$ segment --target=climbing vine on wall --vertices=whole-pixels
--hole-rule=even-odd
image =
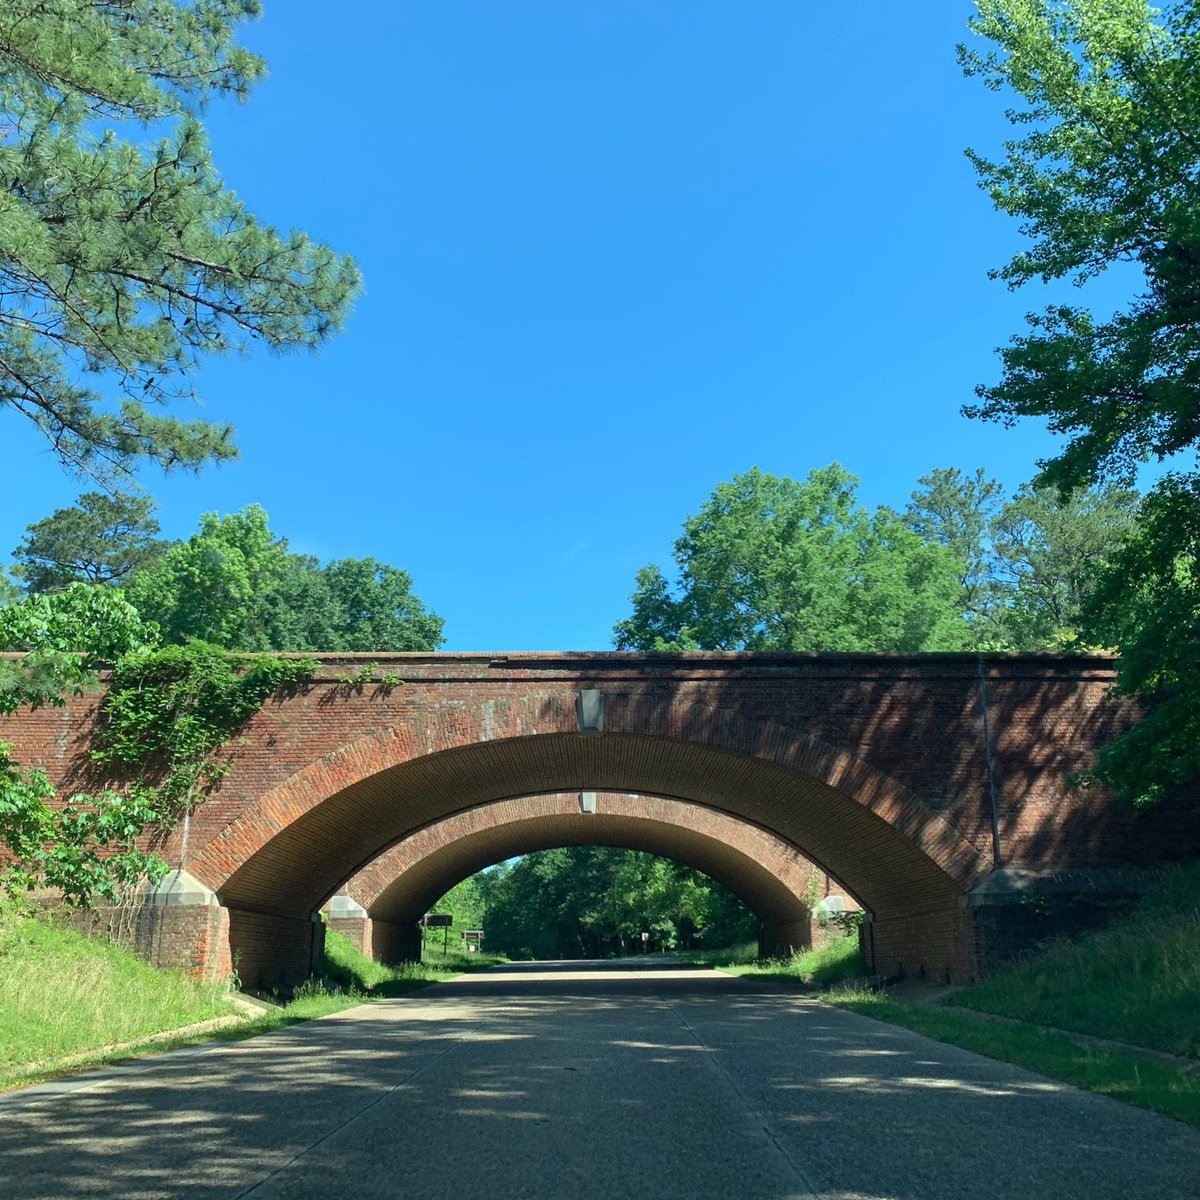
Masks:
[[[0,608],[0,651],[18,652],[0,660],[0,713],[10,713],[22,706],[62,705],[70,694],[99,689],[101,671],[110,671],[109,687],[102,705],[94,760],[123,786],[96,794],[58,798],[44,771],[24,770],[0,741],[0,891],[15,893],[41,887],[56,888],[69,903],[85,905],[97,895],[113,901],[145,878],[156,880],[167,868],[161,859],[138,848],[148,826],[165,829],[203,798],[228,767],[220,753],[277,689],[297,685],[312,674],[316,660],[262,653],[231,653],[200,642],[156,648],[157,634],[114,589],[75,583],[60,593],[30,597]]]
[[[169,824],[198,802],[229,768],[218,753],[278,689],[296,685],[311,676],[317,665],[315,659],[286,657],[269,653],[239,654],[195,640],[184,645],[139,651],[126,655],[114,666],[102,710],[102,722],[93,759],[100,765],[132,779],[126,790],[155,812],[158,823]]]

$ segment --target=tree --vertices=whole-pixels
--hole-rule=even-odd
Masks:
[[[925,540],[943,546],[953,553],[961,566],[959,606],[970,629],[968,644],[981,648],[994,643],[998,635],[995,627],[996,611],[1001,601],[993,542],[995,523],[1003,503],[1003,490],[999,482],[987,476],[981,467],[971,476],[957,468],[940,468],[919,479],[903,517],[905,524]]]
[[[1135,491],[1114,485],[1081,489],[1064,498],[1054,487],[1023,486],[1012,500],[1005,502],[999,485],[980,469],[970,476],[956,469],[939,469],[921,479],[903,519],[914,531],[952,550],[964,567],[959,604],[970,630],[969,645],[979,650],[1058,651],[1084,640],[1082,606],[1103,565],[1111,558],[1133,526],[1139,498]]]
[[[997,577],[1006,599],[997,619],[1003,639],[1013,648],[1021,650],[1059,650],[1090,641],[1083,609],[1107,564],[1119,556],[1126,538],[1135,530],[1140,497],[1134,490],[1111,484],[1100,488],[1080,489],[1065,497],[1052,487],[1023,486],[997,516],[994,529]]]
[[[22,658],[0,661],[0,713],[10,713],[22,704],[41,705],[62,703],[63,693],[94,685],[97,671],[110,666],[129,653],[154,644],[157,632],[147,624],[124,596],[115,589],[76,582],[57,594],[33,594],[0,608],[0,651],[22,651]]]
[[[641,947],[640,932],[651,933],[655,948],[691,944],[697,937],[714,947],[754,938],[757,919],[729,890],[692,868],[648,853],[607,847],[577,846],[540,851],[524,856],[502,873],[488,872],[484,923],[489,948],[519,958],[606,957]]]
[[[187,395],[186,376],[202,355],[225,352],[244,337],[276,348],[317,347],[341,324],[360,281],[353,262],[297,232],[283,234],[259,223],[216,173],[197,112],[212,96],[244,97],[265,71],[263,60],[234,45],[235,26],[259,13],[258,0],[55,0],[5,0],[0,9],[0,260],[0,402],[32,419],[65,465],[92,475],[127,470],[138,458],[191,467],[234,454],[231,427],[168,415],[162,407]],[[156,144],[146,147],[120,132],[121,123],[167,132]]]
[[[982,0],[970,28],[993,44],[985,53],[959,48],[964,70],[995,91],[1011,89],[1022,103],[1008,115],[1023,135],[1007,142],[1001,161],[968,152],[996,208],[1018,218],[1031,243],[995,274],[1017,288],[1035,279],[1085,284],[1118,265],[1132,297],[1109,316],[1098,316],[1080,306],[1055,304],[1028,318],[1028,331],[1000,351],[1004,371],[998,384],[980,387],[970,414],[1010,425],[1023,417],[1043,417],[1067,444],[1043,465],[1040,482],[1068,491],[1102,478],[1129,484],[1143,462],[1173,460],[1179,469],[1158,484],[1144,503],[1142,523],[1086,607],[1092,634],[1121,651],[1120,687],[1146,696],[1151,716],[1105,752],[1099,772],[1135,800],[1153,798],[1169,785],[1195,781],[1197,764],[1184,745],[1200,742],[1200,681],[1178,664],[1194,660],[1197,616],[1191,583],[1198,571],[1197,544],[1191,537],[1200,427],[1200,38],[1200,7],[1192,0],[1154,9],[1144,0]],[[1146,773],[1112,767],[1116,763],[1137,764]]]
[[[166,547],[158,538],[159,526],[152,514],[157,506],[146,494],[103,493],[91,492],[81,496],[75,506],[61,509],[27,527],[26,537],[14,551],[15,571],[29,593],[58,591],[72,582],[117,583],[152,562]]]
[[[1138,526],[1101,571],[1098,585],[1085,604],[1084,621],[1093,640],[1122,647],[1118,682],[1122,691],[1152,698],[1145,719],[1101,752],[1092,775],[1140,805],[1157,801],[1170,789],[1200,779],[1200,476],[1171,473],[1144,502]]]
[[[426,610],[411,590],[412,580],[409,573],[369,558],[331,561],[322,573],[337,610],[332,649],[371,652],[379,650],[414,651],[435,649],[443,641],[444,621]]]
[[[1200,433],[1200,45],[1200,10],[1193,1],[1153,9],[1145,0],[981,0],[970,28],[995,46],[983,53],[959,47],[963,69],[997,92],[1009,87],[1024,104],[1009,117],[1025,135],[1005,143],[1005,157],[998,161],[967,152],[995,206],[1019,219],[1032,244],[994,274],[1016,288],[1036,279],[1086,283],[1117,264],[1134,264],[1135,297],[1107,320],[1078,307],[1056,304],[1028,317],[1029,331],[1000,351],[1005,373],[998,384],[978,388],[981,403],[967,412],[1010,425],[1022,417],[1038,416],[1069,440],[1061,452],[1043,465],[1043,481],[1068,489],[1108,476],[1129,483],[1140,463],[1194,449]]]
[[[238,513],[220,517],[212,512],[201,517],[199,531],[186,541],[171,547],[151,569],[136,574],[123,591],[146,619],[159,625],[164,642],[181,643],[193,637],[215,645],[242,650],[305,649],[303,633],[297,633],[294,622],[287,629],[279,626],[280,607],[273,602],[294,568],[285,542],[271,533],[266,512],[255,504]]]
[[[202,516],[198,533],[168,549],[149,569],[136,573],[123,591],[145,619],[158,624],[165,642],[181,644],[191,638],[242,651],[341,651],[433,650],[442,640],[443,619],[427,611],[411,590],[411,579],[405,572],[370,559],[338,561],[323,570],[315,558],[290,553],[287,540],[272,533],[265,510],[252,504],[238,513],[222,516],[212,513]]]
[[[632,616],[614,628],[616,646],[633,649],[747,649],[906,651],[961,648],[969,633],[957,606],[963,567],[950,549],[926,540],[886,507],[870,514],[855,502],[856,479],[835,463],[798,481],[753,470],[719,485],[698,514],[688,519],[673,551],[679,575],[674,590],[657,567],[646,567],[638,574]]]
[[[56,804],[54,790],[42,770],[22,771],[6,743],[0,741],[0,843],[5,853],[0,868],[0,890],[12,893],[38,886],[59,889],[68,903],[87,903],[96,892],[113,900],[121,889],[146,877],[159,876],[166,865],[137,847],[138,835],[156,814],[143,796],[106,791],[97,796],[77,796]],[[0,651],[25,651],[23,658],[0,662],[0,713],[9,713],[22,705],[61,704],[63,692],[95,685],[97,671],[150,644],[154,635],[116,590],[76,582],[54,595],[32,595],[0,609]]]

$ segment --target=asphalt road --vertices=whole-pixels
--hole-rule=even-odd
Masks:
[[[0,1196],[5,1200],[64,1200],[75,1197],[175,1198],[493,1200],[527,1197],[543,1200],[726,1200],[944,1200],[1045,1198],[1147,1200],[1200,1196],[1200,1134],[1174,1122],[865,1018],[710,972],[575,963],[514,965],[238,1043],[162,1056],[116,1071],[0,1097]]]

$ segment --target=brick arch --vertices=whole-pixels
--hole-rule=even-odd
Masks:
[[[512,773],[514,758],[531,757],[533,767],[546,767],[548,754],[513,755],[506,748],[533,742],[556,743],[560,734],[583,746],[652,741],[696,746],[777,768],[832,789],[884,822],[965,891],[989,873],[990,865],[982,851],[905,787],[865,760],[777,722],[751,720],[729,710],[694,704],[647,705],[639,696],[622,705],[610,698],[604,735],[584,738],[576,733],[574,705],[531,705],[522,698],[507,706],[502,724],[497,702],[383,730],[360,739],[302,769],[257,800],[188,861],[189,870],[218,892],[224,892],[252,859],[298,822],[310,818],[328,802],[353,795],[374,802],[409,768],[420,765],[422,782],[461,787],[463,771],[453,759],[496,742],[506,744],[498,755]],[[451,799],[425,808],[419,821],[380,840],[370,837],[354,844],[368,847],[352,866],[357,868],[416,827],[471,805]],[[498,790],[471,788],[487,800],[560,789],[512,786]],[[593,789],[608,786],[585,776],[567,786]],[[676,789],[647,787],[639,790],[688,799]],[[593,755],[581,754],[569,768],[578,772]],[[626,770],[637,753],[615,754]],[[478,774],[479,764],[464,764],[467,774]]]
[[[762,925],[761,948],[764,954],[779,954],[808,945],[810,912],[807,892],[816,866],[788,843],[764,830],[709,808],[672,799],[637,794],[601,792],[595,795],[595,812],[581,813],[578,792],[523,797],[481,805],[424,827],[387,850],[348,881],[343,890],[367,912],[358,936],[371,941],[379,957],[399,960],[416,947],[416,921],[452,886],[480,869],[519,854],[566,845],[601,845],[651,852],[690,865],[725,885],[755,913]]]
[[[644,696],[606,695],[605,732],[591,736],[579,734],[572,694],[549,696],[520,695],[426,713],[361,739],[293,774],[286,782],[261,797],[188,860],[188,870],[216,891],[232,912],[232,941],[248,955],[252,939],[238,928],[268,929],[272,921],[237,917],[239,911],[304,921],[339,884],[393,843],[458,811],[510,797],[584,789],[652,794],[702,805],[766,829],[820,863],[876,914],[876,936],[896,944],[880,960],[911,961],[918,951],[931,970],[965,974],[969,952],[961,903],[965,891],[986,874],[989,864],[976,847],[905,788],[862,759],[774,721],[755,721],[726,709]],[[256,946],[277,935],[255,932]]]

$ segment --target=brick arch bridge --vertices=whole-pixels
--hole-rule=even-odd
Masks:
[[[366,954],[395,963],[420,956],[420,918],[454,885],[483,868],[530,851],[573,845],[596,845],[648,851],[685,863],[722,883],[747,904],[761,922],[760,951],[764,956],[777,956],[810,945],[810,886],[824,880],[819,868],[788,843],[767,831],[711,808],[661,797],[609,792],[576,792],[522,797],[479,806],[429,824],[390,848],[351,878],[330,906],[330,926],[353,939]]]
[[[872,915],[869,950],[874,970],[962,978],[982,970],[1025,917],[1010,895],[1033,886],[1112,889],[1120,867],[1151,862],[1200,844],[1200,837],[1159,813],[1146,816],[1113,807],[1100,791],[1071,789],[1068,779],[1132,714],[1107,698],[1114,668],[1107,658],[1059,656],[696,654],[326,655],[309,685],[273,698],[229,749],[230,768],[217,791],[163,847],[176,873],[151,897],[141,939],[153,956],[220,973],[236,954],[244,980],[267,984],[293,982],[308,969],[320,947],[319,908],[340,886],[392,845],[456,813],[516,797],[592,790],[652,795],[710,809],[794,847],[850,888]],[[25,765],[42,765],[62,789],[95,787],[87,752],[99,701],[83,697],[64,709],[45,709],[0,720],[0,735]],[[403,685],[349,683],[366,661]]]

